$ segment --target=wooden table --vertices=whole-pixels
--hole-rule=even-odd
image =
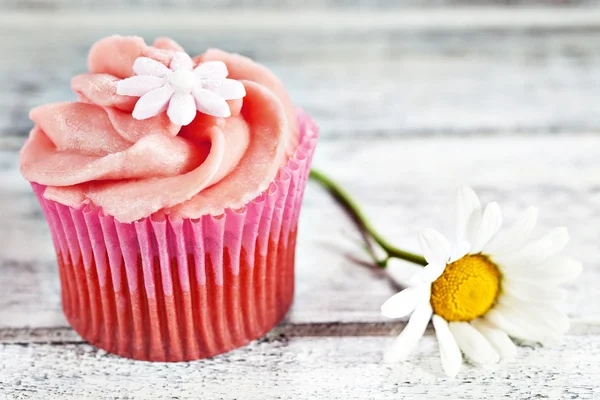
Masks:
[[[120,2],[16,1],[0,2],[0,278],[0,398],[205,399],[368,399],[433,398],[600,399],[600,131],[600,11],[594,2],[556,2],[556,7],[525,8],[534,2],[485,1],[486,8],[459,7],[471,2],[445,0],[418,5],[410,1],[379,1],[367,9],[363,1],[353,0],[338,9],[339,1],[273,2],[261,7],[253,0],[231,0],[228,4],[243,10],[234,13],[219,5],[178,1],[140,0],[114,10]],[[383,364],[381,356],[405,323],[382,319],[378,306],[397,290],[384,274],[365,263],[357,233],[344,214],[320,188],[310,184],[305,199],[298,240],[295,301],[291,312],[271,334],[236,351],[207,360],[173,364],[137,362],[110,355],[87,344],[68,327],[61,310],[57,269],[48,229],[30,188],[18,173],[18,151],[31,126],[26,113],[37,104],[74,98],[69,89],[69,77],[84,70],[86,51],[94,40],[114,32],[143,35],[148,40],[160,34],[174,37],[193,55],[210,46],[243,53],[268,65],[283,79],[296,102],[307,109],[323,127],[314,165],[334,176],[361,202],[377,227],[395,243],[417,252],[416,232],[425,227],[444,227],[452,224],[454,191],[462,183],[473,185],[485,201],[499,201],[510,223],[518,210],[535,203],[541,209],[541,229],[567,224],[572,236],[566,252],[584,261],[584,274],[567,288],[572,328],[561,345],[553,348],[520,347],[516,360],[485,368],[465,367],[456,380],[443,377],[434,333],[428,330],[412,361],[394,365]]]

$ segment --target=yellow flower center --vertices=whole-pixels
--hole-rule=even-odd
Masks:
[[[497,266],[485,256],[479,255],[467,255],[448,265],[442,275],[432,284],[431,303],[434,313],[449,321],[470,321],[486,313],[494,303],[500,290],[500,274]]]

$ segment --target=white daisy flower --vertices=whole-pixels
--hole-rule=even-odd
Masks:
[[[217,117],[230,117],[231,112],[226,100],[240,99],[246,95],[242,82],[226,78],[229,74],[226,65],[220,61],[213,61],[202,63],[193,69],[193,62],[189,55],[183,52],[176,52],[170,64],[170,68],[159,62],[147,57],[140,57],[135,60],[133,70],[136,75],[118,82],[116,94],[140,97],[131,115],[136,119],[143,120],[157,115],[167,109],[167,115],[174,124],[187,125],[194,119],[197,110],[206,114]]]
[[[525,341],[546,344],[558,342],[569,328],[569,320],[564,309],[565,294],[557,285],[576,278],[581,272],[581,262],[558,255],[568,241],[567,228],[556,228],[538,240],[529,238],[537,220],[537,209],[531,206],[510,229],[500,230],[502,223],[501,210],[497,203],[489,203],[484,211],[475,192],[470,187],[462,187],[458,194],[458,219],[457,244],[453,248],[446,238],[434,230],[425,230],[420,235],[420,244],[428,264],[425,268],[390,265],[390,277],[408,287],[386,301],[381,308],[382,314],[389,318],[402,318],[412,313],[409,322],[385,357],[387,361],[405,360],[417,344],[431,319],[438,339],[443,369],[448,376],[456,376],[462,364],[462,353],[475,364],[489,364],[515,356],[516,348],[510,337]]]

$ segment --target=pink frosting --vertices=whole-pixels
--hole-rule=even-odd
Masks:
[[[99,40],[89,52],[89,72],[72,78],[72,88],[78,95],[81,101],[48,104],[31,110],[30,117],[35,125],[20,155],[21,172],[26,179],[47,186],[43,197],[73,207],[89,204],[101,207],[104,213],[113,216],[120,222],[131,222],[151,215],[168,214],[173,217],[196,218],[206,214],[219,215],[226,208],[239,208],[266,189],[298,144],[298,127],[295,109],[282,84],[272,72],[247,58],[219,50],[210,50],[193,59],[196,64],[207,61],[221,60],[228,66],[229,78],[243,81],[247,95],[243,100],[229,101],[232,116],[225,118],[217,118],[198,113],[190,125],[182,127],[171,123],[165,112],[145,120],[135,120],[130,114],[138,98],[116,95],[116,82],[133,75],[132,67],[136,58],[143,56],[152,58],[168,66],[175,52],[183,50],[178,44],[167,38],[159,38],[149,47],[141,38],[114,36]]]

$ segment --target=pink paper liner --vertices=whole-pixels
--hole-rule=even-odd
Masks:
[[[283,318],[292,303],[294,288],[294,258],[299,212],[318,135],[318,128],[305,112],[299,111],[300,143],[294,155],[280,171],[268,189],[240,210],[227,209],[221,216],[206,215],[196,219],[154,221],[152,217],[131,223],[121,223],[94,207],[72,208],[43,198],[45,187],[36,183],[32,185],[49,225],[57,255],[60,276],[63,310],[73,329],[91,344],[121,356],[147,361],[181,361],[205,358],[237,348],[265,334]]]

